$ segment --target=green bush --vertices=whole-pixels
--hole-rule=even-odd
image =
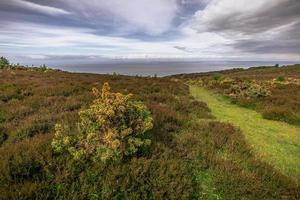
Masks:
[[[213,76],[213,80],[216,80],[217,81],[221,79],[222,78],[222,74],[218,73],[215,73]]]
[[[5,57],[0,57],[0,69],[2,69],[8,66],[9,64],[8,58],[7,60]]]
[[[286,79],[282,76],[279,76],[279,78],[278,76],[276,80],[280,82],[286,81],[284,80]]]
[[[52,146],[55,152],[67,152],[77,161],[85,161],[90,160],[94,162],[105,162],[115,160],[122,160],[124,157],[133,155],[141,148],[150,145],[151,141],[143,138],[144,133],[148,130],[152,128],[152,119],[149,112],[144,104],[140,102],[131,100],[131,95],[124,95],[120,93],[111,93],[108,83],[105,83],[101,92],[94,88],[93,92],[96,98],[90,107],[79,112],[80,120],[78,124],[79,129],[77,134],[70,135],[63,125],[57,124],[55,128],[56,130],[55,136],[52,142]]]

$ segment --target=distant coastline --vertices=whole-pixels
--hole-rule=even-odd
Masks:
[[[273,66],[277,64],[281,65],[288,65],[300,63],[300,62],[280,61],[158,61],[144,62],[139,61],[135,62],[119,62],[103,63],[81,64],[65,64],[60,66],[54,67],[65,71],[74,72],[94,73],[99,74],[111,74],[115,73],[117,74],[128,75],[151,76],[155,75],[160,76],[165,76],[186,73],[191,73],[204,72],[224,70],[228,69],[237,68],[246,68],[258,66]]]

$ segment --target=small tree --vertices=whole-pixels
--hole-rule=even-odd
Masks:
[[[80,120],[78,124],[78,134],[69,134],[67,130],[61,125],[57,124],[55,128],[56,130],[55,136],[52,142],[52,146],[55,152],[61,153],[66,152],[70,154],[74,160],[83,161],[89,160],[95,162],[104,162],[123,159],[126,156],[131,156],[137,152],[140,148],[150,145],[151,141],[143,138],[144,133],[148,130],[152,128],[152,120],[150,113],[142,102],[135,101],[131,99],[131,95],[124,95],[120,93],[114,93],[110,92],[110,88],[108,83],[105,83],[101,92],[94,88],[93,92],[96,98],[89,108],[79,112]]]
[[[0,69],[2,69],[8,66],[9,64],[8,58],[7,60],[5,57],[0,57]]]

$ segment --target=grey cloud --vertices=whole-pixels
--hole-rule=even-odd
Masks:
[[[60,8],[52,7],[47,5],[43,5],[36,3],[24,0],[10,0],[8,1],[1,1],[0,4],[1,10],[8,11],[22,12],[22,10],[25,11],[29,11],[35,13],[39,13],[49,15],[61,15],[70,14],[69,12]]]
[[[265,1],[269,3],[259,8],[252,10],[244,10],[241,6],[240,11],[223,8],[223,12],[216,4],[211,10],[209,6],[203,13],[202,11],[198,13],[198,17],[203,17],[206,19],[199,19],[200,22],[204,23],[205,27],[200,27],[203,29],[214,32],[223,31],[230,31],[239,32],[245,34],[250,34],[262,32],[300,20],[300,0],[273,0],[271,1]],[[243,1],[245,7],[250,6],[247,4],[254,4],[259,1],[250,2],[248,1]],[[230,1],[233,3],[228,6],[235,6],[234,1]]]
[[[184,52],[190,53],[195,52],[193,50],[187,47],[181,46],[173,46],[173,48],[177,49]]]
[[[213,0],[210,5],[209,4],[205,10],[197,12],[197,13],[192,21],[192,27],[200,32],[212,32],[220,34],[227,39],[233,41],[228,45],[245,52],[264,53],[283,53],[300,54],[300,42],[299,38],[300,28],[300,0],[267,0],[263,1],[259,0],[245,1],[247,0],[241,0],[237,2],[228,0]]]
[[[289,41],[275,41],[277,42],[271,41],[270,41],[250,40],[238,40],[233,46],[238,49],[242,50],[245,52],[264,53],[283,53],[296,54],[300,55],[300,44]]]
[[[132,35],[135,37],[138,36],[142,39],[149,37],[164,37],[175,30],[181,23],[189,18],[197,10],[204,5],[207,0],[126,0],[122,1],[116,0],[90,0],[86,1],[70,0],[57,0],[53,1],[45,0],[0,0],[0,21],[29,22],[67,26],[77,26],[93,28],[97,33],[107,35],[122,36],[126,37]]]
[[[236,48],[242,50],[246,52],[267,53],[287,53],[291,54],[300,55],[300,34],[296,34],[300,32],[300,22],[293,25],[288,29],[284,31],[283,31],[275,37],[270,39],[259,39],[253,38],[249,40],[237,40],[232,46]]]

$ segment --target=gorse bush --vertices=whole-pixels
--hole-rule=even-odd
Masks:
[[[239,80],[237,79],[235,80],[229,77],[224,77],[220,76],[217,80],[214,74],[213,77],[193,80],[189,81],[190,84],[198,85],[200,86],[204,86],[210,89],[214,89],[221,90],[222,93],[233,98],[246,98],[250,99],[251,98],[256,99],[270,96],[271,94],[271,85],[266,83],[253,80]]]
[[[228,90],[226,90],[227,94],[228,95],[235,98],[243,97],[244,98],[261,98],[265,97],[270,96],[270,88],[266,86],[263,84],[259,84],[255,82],[251,81],[253,82],[244,82],[236,84],[232,84]]]
[[[142,102],[132,100],[132,95],[124,95],[120,93],[115,93],[111,92],[108,83],[105,83],[101,92],[94,87],[93,92],[96,98],[90,107],[79,112],[80,120],[78,124],[78,134],[70,134],[64,126],[65,125],[57,124],[55,128],[56,132],[52,144],[54,151],[60,153],[67,152],[72,156],[74,160],[81,161],[104,162],[119,160],[137,153],[138,150],[151,144],[151,140],[143,138],[145,132],[151,129],[153,125],[150,113]]]
[[[259,98],[266,97],[271,95],[270,88],[267,86],[263,84],[253,83],[252,83],[248,89],[247,93],[248,95],[249,96],[253,98]]]

